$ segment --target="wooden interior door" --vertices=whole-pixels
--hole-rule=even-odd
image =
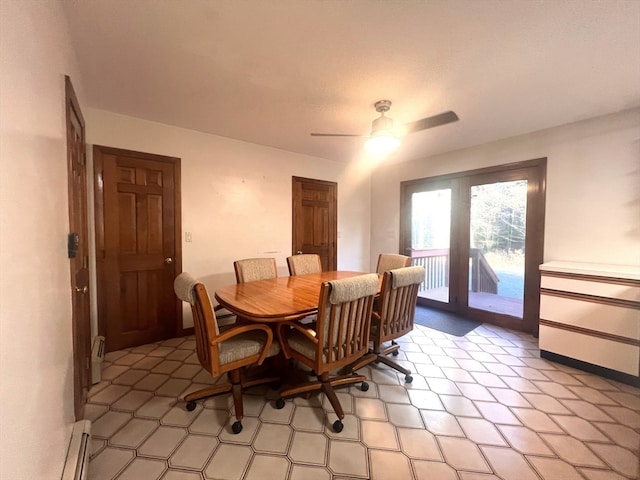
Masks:
[[[69,210],[69,242],[68,255],[70,259],[72,305],[73,361],[74,411],[76,420],[83,418],[88,392],[91,384],[90,371],[91,341],[88,260],[88,236],[85,131],[83,118],[70,78],[65,76],[68,180]]]
[[[303,253],[310,253],[320,255],[323,271],[337,270],[337,183],[333,182],[296,177],[292,177],[292,199],[293,215],[292,254]]]
[[[182,334],[182,308],[173,291],[173,282],[177,274],[181,272],[180,177],[180,159],[94,145],[94,157],[96,181],[96,252],[98,277],[99,330],[106,338],[106,352],[158,341]]]

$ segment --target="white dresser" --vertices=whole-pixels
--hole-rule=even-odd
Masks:
[[[640,267],[554,261],[540,265],[541,276],[539,345],[542,357],[640,387]]]

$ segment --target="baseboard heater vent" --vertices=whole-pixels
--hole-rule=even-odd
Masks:
[[[92,347],[92,359],[91,366],[92,384],[100,383],[101,379],[101,373],[102,363],[104,359],[105,351],[105,336],[95,336]]]
[[[88,420],[81,420],[74,424],[68,451],[61,480],[88,480],[88,471],[90,456],[90,438],[91,422]]]

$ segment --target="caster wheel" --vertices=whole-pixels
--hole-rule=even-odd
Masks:
[[[397,350],[395,351],[393,351],[392,354],[395,358],[396,357],[399,355],[399,351]]]
[[[283,398],[278,398],[275,403],[275,407],[278,409],[282,409],[285,405],[285,402]]]
[[[241,432],[243,428],[243,427],[240,421],[237,421],[232,424],[232,432],[235,434],[237,434]]]
[[[333,429],[336,433],[340,433],[343,429],[344,426],[341,420],[336,420],[333,424]]]
[[[186,403],[186,407],[187,411],[193,411],[196,407],[196,402],[194,401],[190,401]]]
[[[360,388],[361,391],[365,392],[369,390],[369,384],[366,382],[362,382]]]
[[[414,378],[410,375],[406,375],[405,378],[405,382],[407,383],[411,383],[413,379]]]

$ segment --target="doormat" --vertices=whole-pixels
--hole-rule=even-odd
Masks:
[[[472,331],[483,323],[479,322],[452,313],[425,307],[417,306],[416,309],[414,323],[437,330],[441,332],[461,337]]]

